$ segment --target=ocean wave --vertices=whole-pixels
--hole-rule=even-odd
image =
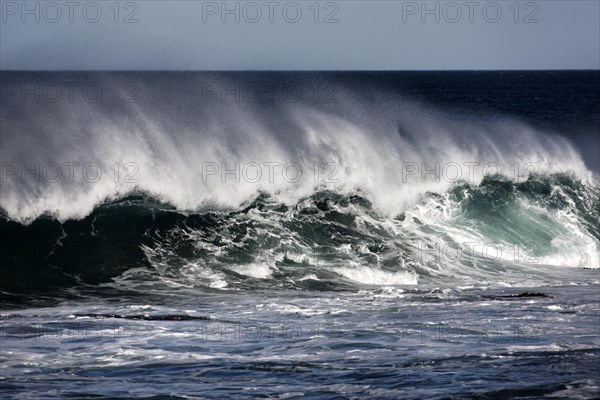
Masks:
[[[380,214],[367,199],[357,193],[350,195],[328,191],[318,192],[289,207],[264,194],[239,211],[183,212],[140,193],[101,205],[84,219],[61,222],[49,216],[39,218],[27,225],[4,217],[0,222],[0,229],[5,239],[0,245],[5,278],[1,289],[10,292],[25,287],[40,290],[52,287],[112,282],[121,287],[142,287],[153,284],[169,287],[203,287],[222,290],[273,288],[317,290],[350,287],[357,284],[384,285],[408,285],[426,282],[514,282],[568,278],[571,268],[597,268],[600,245],[600,203],[599,188],[567,175],[533,175],[523,182],[515,182],[501,176],[486,177],[479,185],[457,184],[445,193],[424,193],[414,207],[392,218]]]
[[[0,289],[7,292],[30,291],[111,282],[120,287],[198,287],[227,290],[267,287],[322,290],[350,287],[357,284],[418,284],[429,281],[504,282],[553,278],[559,269],[599,268],[600,208],[598,183],[572,143],[562,135],[538,130],[521,121],[507,117],[452,114],[376,88],[376,94],[347,88],[332,104],[313,104],[309,102],[255,103],[204,101],[197,75],[182,83],[141,81],[149,95],[140,102],[79,101],[44,104],[9,101],[1,108],[2,126],[0,206],[1,255],[4,277]],[[220,75],[219,84],[229,82]]]

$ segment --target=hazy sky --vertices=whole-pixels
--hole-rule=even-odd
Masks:
[[[162,0],[122,1],[117,8],[114,0],[82,1],[0,1],[0,69],[176,69],[204,70],[259,69],[521,69],[600,69],[600,8],[598,0],[577,1],[567,0],[520,1],[380,1],[374,0],[317,1],[313,0],[281,1],[172,1]]]

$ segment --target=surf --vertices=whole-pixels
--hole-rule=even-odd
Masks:
[[[2,110],[1,178],[0,197],[3,263],[8,266],[5,290],[21,290],[23,278],[38,275],[26,285],[34,291],[80,284],[157,285],[222,289],[284,288],[322,290],[368,284],[412,285],[427,282],[517,282],[525,278],[537,282],[568,279],[568,269],[598,268],[600,209],[597,180],[573,143],[563,135],[534,127],[517,117],[484,115],[440,108],[382,88],[341,86],[335,101],[315,104],[313,97],[294,101],[225,102],[202,94],[207,78],[221,86],[244,79],[237,76],[192,74],[183,81],[135,78],[143,101],[115,103],[107,101],[92,102],[76,97],[74,101],[47,104],[8,102]],[[36,240],[35,255],[21,238]],[[124,79],[107,76],[108,83]],[[17,116],[30,115],[26,124]]]

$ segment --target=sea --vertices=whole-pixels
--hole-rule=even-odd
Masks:
[[[600,397],[600,71],[204,71],[0,71],[0,397],[4,399],[361,399],[591,399]]]

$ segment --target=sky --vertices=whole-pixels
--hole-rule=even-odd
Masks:
[[[287,1],[185,1],[153,0],[131,1],[100,0],[94,1],[0,1],[0,69],[7,70],[415,70],[544,69],[600,69],[600,0],[484,1],[389,1],[366,0],[324,1],[307,0]]]

